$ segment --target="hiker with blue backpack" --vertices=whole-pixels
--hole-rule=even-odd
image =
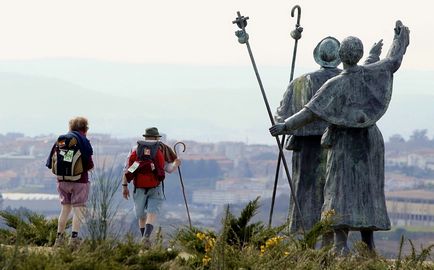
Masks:
[[[161,135],[156,127],[151,127],[146,129],[143,135],[144,139],[137,142],[137,145],[130,153],[127,160],[122,181],[122,189],[123,197],[128,200],[130,196],[130,192],[128,188],[128,183],[133,182],[133,197],[135,213],[138,220],[139,227],[142,237],[142,243],[146,249],[150,248],[151,244],[150,236],[154,228],[155,223],[164,199],[164,182],[166,172],[171,173],[176,170],[181,163],[174,151],[168,146],[160,141]]]
[[[89,128],[87,119],[83,117],[75,117],[69,121],[69,132],[58,137],[52,148],[49,156],[46,165],[56,175],[57,181],[57,189],[62,208],[58,220],[58,225],[57,234],[54,246],[57,247],[65,244],[65,230],[69,215],[73,211],[72,226],[72,232],[69,241],[69,245],[74,248],[80,244],[80,240],[78,237],[80,226],[83,221],[85,208],[88,198],[90,186],[88,171],[94,167],[92,158],[93,150],[89,140],[85,137]]]

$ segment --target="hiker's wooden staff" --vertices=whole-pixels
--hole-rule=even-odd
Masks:
[[[237,17],[232,23],[237,25],[241,30],[236,31],[235,33],[238,38],[239,43],[246,44],[247,48],[257,80],[263,97],[271,124],[275,126],[275,123],[266,95],[256,64],[250,46],[249,41],[248,43],[249,36],[245,30],[247,23],[248,17],[241,16],[239,10],[237,13]],[[292,197],[297,210],[300,216],[301,226],[304,235],[305,233],[303,219],[300,209],[299,204],[296,198],[290,175],[285,156],[284,157],[282,146],[279,140],[278,135],[275,137],[279,150],[279,152],[282,158]]]
[[[289,83],[293,80],[297,50],[298,41],[301,37],[301,32],[302,34],[303,29],[300,25],[301,11],[301,9],[299,5],[297,5],[292,8],[291,13],[291,17],[294,17],[294,13],[296,9],[298,11],[297,16],[297,22],[293,31],[291,31],[291,36],[295,41],[293,53],[291,69]],[[269,227],[271,227],[275,201],[277,185],[280,171],[280,166],[282,158],[282,152],[279,152],[276,169],[275,178],[273,189],[272,198],[269,217]],[[281,144],[282,145],[284,145],[285,139],[285,135],[282,135]]]
[[[182,176],[181,170],[179,165],[177,169],[179,174],[182,191],[185,205],[187,213],[190,228],[191,230],[192,226],[189,209],[188,206],[187,200],[185,192],[185,189]],[[176,148],[176,147],[178,144],[182,144],[183,146],[183,151],[181,152],[185,152],[186,148],[186,147],[185,143],[181,142],[176,142],[178,143],[175,143],[173,148],[174,148],[175,153],[178,155]]]

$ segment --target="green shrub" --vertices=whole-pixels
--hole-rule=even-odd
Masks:
[[[4,211],[0,211],[0,216],[9,229],[0,229],[0,242],[7,244],[14,244],[20,241],[31,245],[44,246],[53,244],[57,233],[57,227],[58,221],[56,218],[50,219],[45,218],[43,215],[26,210],[15,212]],[[67,226],[68,228],[72,222],[68,221]]]
[[[131,235],[127,235],[124,239],[109,239],[98,241],[97,245],[90,240],[86,240],[78,249],[73,251],[67,247],[58,248],[42,247],[33,246],[45,242],[34,240],[44,238],[34,236],[44,234],[26,223],[33,224],[39,228],[43,228],[45,223],[39,217],[7,216],[5,220],[10,228],[19,228],[15,230],[8,230],[16,237],[15,245],[9,246],[0,246],[0,269],[130,269],[247,269],[347,269],[354,270],[377,269],[381,270],[396,269],[402,270],[425,269],[434,269],[434,265],[430,262],[433,245],[417,250],[411,241],[401,238],[400,253],[396,260],[388,260],[368,250],[365,244],[361,242],[356,243],[350,256],[340,257],[332,253],[328,248],[314,249],[314,244],[324,232],[328,232],[331,225],[330,220],[325,219],[312,230],[303,238],[299,239],[291,235],[281,234],[285,225],[275,228],[266,228],[261,222],[251,223],[257,208],[258,199],[249,203],[238,218],[227,209],[220,233],[198,229],[184,227],[179,229],[172,239],[170,248],[165,248],[161,241],[148,250],[142,250],[141,244],[135,241]],[[23,245],[24,241],[19,241],[25,235],[33,236],[32,246]],[[412,251],[406,256],[402,256],[402,249],[406,243],[410,245]]]

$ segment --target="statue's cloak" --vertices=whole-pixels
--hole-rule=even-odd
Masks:
[[[390,102],[392,92],[393,74],[391,71],[377,64],[362,66],[356,66],[346,70],[337,76],[327,81],[317,92],[306,107],[322,119],[334,125],[347,127],[362,128],[374,125],[383,115],[387,109]]]
[[[387,109],[391,98],[393,77],[393,67],[388,61],[380,61],[373,64],[362,66],[355,66],[345,70],[337,76],[327,81],[306,106],[315,114],[330,124],[322,139],[323,146],[329,148],[327,159],[326,174],[326,180],[324,188],[324,200],[322,211],[334,210],[339,220],[332,226],[336,228],[346,228],[352,230],[390,230],[390,221],[387,214],[384,191],[384,143],[381,133],[375,123],[380,119]]]

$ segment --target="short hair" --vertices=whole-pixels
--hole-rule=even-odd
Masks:
[[[362,58],[363,54],[363,46],[362,42],[359,38],[351,36],[346,38],[341,42],[341,45],[339,49],[339,55],[342,62],[350,65],[354,65],[358,63],[358,61]]]
[[[69,127],[70,131],[78,131],[87,132],[89,128],[88,126],[88,122],[87,118],[78,116],[80,117],[78,117],[72,118],[69,122]]]

